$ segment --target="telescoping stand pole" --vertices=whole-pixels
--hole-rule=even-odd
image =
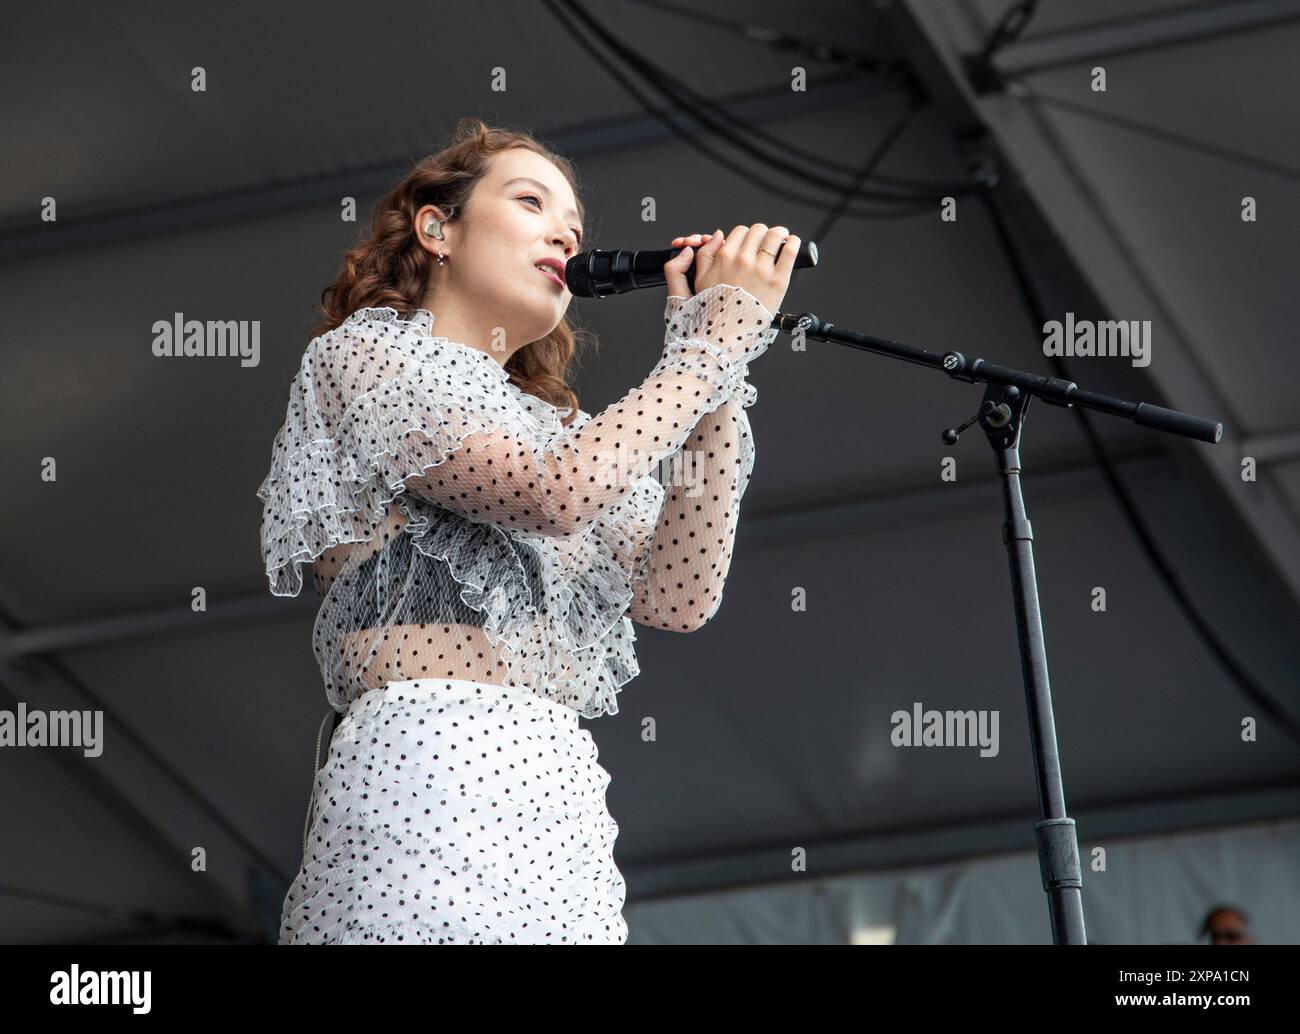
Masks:
[[[1042,882],[1048,901],[1054,944],[1086,944],[1082,902],[1082,875],[1074,820],[1067,816],[1052,706],[1045,642],[1033,554],[1033,534],[1021,490],[1020,439],[1030,402],[1036,396],[1057,407],[1079,406],[1131,420],[1140,425],[1210,443],[1221,441],[1223,424],[1145,403],[1134,403],[1082,390],[1074,382],[1032,374],[949,351],[942,354],[841,329],[809,313],[778,313],[772,324],[785,333],[844,345],[941,370],[957,380],[986,384],[978,413],[959,427],[943,431],[943,441],[953,445],[963,430],[978,420],[993,450],[1003,489],[1004,509],[1003,540],[1008,554],[1040,814],[1035,830]]]

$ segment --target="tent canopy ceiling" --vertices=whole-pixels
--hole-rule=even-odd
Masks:
[[[10,158],[0,179],[0,296],[16,315],[4,329],[5,486],[0,602],[7,625],[3,706],[104,708],[107,749],[100,759],[0,751],[3,778],[41,788],[22,824],[40,835],[5,842],[7,883],[35,889],[77,886],[79,902],[2,901],[4,939],[67,939],[123,929],[87,902],[248,924],[297,866],[312,737],[326,706],[310,645],[313,600],[270,600],[257,552],[260,484],[317,298],[359,228],[338,218],[341,198],[356,197],[362,218],[380,190],[443,141],[462,114],[527,128],[577,161],[590,233],[601,247],[664,248],[675,235],[762,220],[810,237],[837,200],[681,120],[764,187],[683,140],[620,87],[544,5],[323,4],[304,12],[267,6],[12,11],[1,102]],[[637,628],[642,675],[623,690],[620,715],[594,723],[631,897],[780,879],[793,845],[820,846],[840,871],[1029,846],[1036,810],[995,472],[978,426],[948,447],[939,432],[974,415],[980,395],[952,380],[824,342],[797,352],[783,336],[752,369],[757,460],[721,612],[690,637]],[[1097,416],[1102,445],[1198,614],[1285,716],[1300,724],[1296,622],[1300,564],[1300,443],[1295,274],[1300,157],[1294,63],[1300,22],[1234,3],[1208,28],[1181,21],[1200,4],[1045,2],[1006,58],[1040,98],[966,95],[1024,196],[1051,232],[1022,240],[1051,311],[1151,321],[1152,363],[1077,358],[1069,371],[1081,386],[1225,421],[1225,441],[1209,447]],[[1295,742],[1223,664],[1155,568],[1097,463],[1075,412],[1037,405],[1022,446],[1068,802],[1085,838],[1295,814],[1300,773]],[[878,171],[926,183],[963,183],[961,90],[945,99],[898,19],[908,19],[950,60],[978,48],[1008,4],[978,0],[913,17],[914,4],[714,2],[706,15],[652,2],[583,5],[612,34],[710,100],[786,143],[798,165],[817,155],[857,167],[909,105],[901,85],[821,55],[907,63],[930,94]],[[821,238],[822,268],[795,276],[784,306],[872,334],[1049,373],[1041,341],[985,208],[965,194],[957,217],[838,218]],[[576,375],[582,407],[596,413],[640,380],[658,358],[662,292],[572,305],[602,342]],[[173,315],[260,321],[260,362],[154,358],[151,325]],[[1000,711],[999,753],[892,747],[892,713],[924,707]],[[175,874],[194,844],[223,845],[208,895]],[[1175,41],[1097,57],[1112,27],[1169,32]],[[809,45],[792,51],[727,26],[744,23]],[[261,872],[263,898],[251,903],[241,865]],[[1259,481],[1232,479],[1246,455],[1260,459]],[[1260,719],[1259,742],[1242,744],[1241,719]],[[1107,92],[1090,89],[1090,68],[1107,67]],[[792,66],[807,68],[808,91],[790,90]],[[56,199],[58,222],[41,222],[43,198]],[[190,610],[194,587],[207,590],[207,613]],[[1241,220],[1244,196],[1257,199],[1258,221]],[[643,198],[655,198],[657,221],[642,222]],[[114,860],[88,872],[87,852]]]

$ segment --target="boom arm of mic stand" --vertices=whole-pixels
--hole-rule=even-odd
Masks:
[[[1052,405],[1068,408],[1074,405],[1133,420],[1136,424],[1214,444],[1222,439],[1223,423],[1147,403],[1136,403],[1081,389],[1073,382],[1031,373],[966,356],[956,350],[938,353],[893,341],[840,329],[808,312],[797,314],[778,312],[770,325],[785,333],[840,344],[941,370],[953,378],[969,382],[998,383],[1015,387]]]

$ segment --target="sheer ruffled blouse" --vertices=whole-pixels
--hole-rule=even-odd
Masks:
[[[664,350],[648,378],[595,417],[581,410],[567,429],[554,406],[521,391],[488,353],[431,334],[434,316],[422,308],[403,318],[392,308],[365,308],[309,343],[291,387],[285,421],[274,441],[270,470],[257,493],[263,503],[262,552],[272,594],[297,596],[303,584],[302,566],[341,544],[358,543],[330,579],[312,635],[331,705],[340,711],[367,689],[400,679],[458,677],[527,688],[590,717],[617,712],[615,693],[638,673],[632,621],[676,631],[696,629],[717,611],[738,513],[755,457],[746,409],[757,399],[747,368],[773,341],[772,313],[741,287],[716,285],[690,298],[668,298]],[[666,487],[654,471],[681,451],[690,454]]]

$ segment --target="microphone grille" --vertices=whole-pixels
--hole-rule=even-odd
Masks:
[[[609,253],[595,250],[576,255],[566,263],[565,272],[566,284],[573,295],[581,297],[597,297],[597,284],[608,282],[613,262]]]

